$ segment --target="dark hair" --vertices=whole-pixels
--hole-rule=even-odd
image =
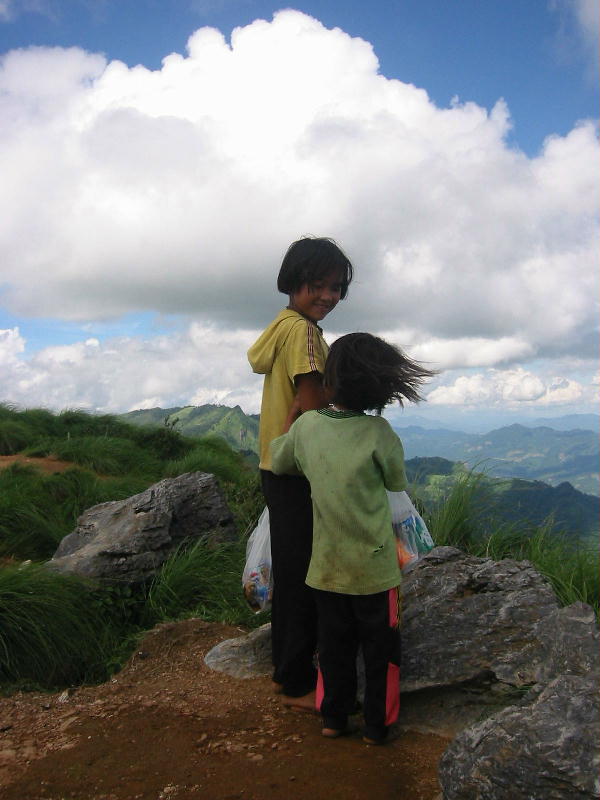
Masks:
[[[434,376],[435,372],[410,359],[398,348],[373,335],[366,333],[352,333],[339,338],[332,345],[326,361],[324,373],[324,385],[330,392],[330,400],[354,411],[376,410],[379,414],[384,407],[396,398],[402,406],[404,399],[414,402],[423,400],[417,391],[425,379]]]
[[[335,242],[328,238],[304,237],[290,245],[283,259],[277,281],[277,287],[280,292],[290,295],[296,292],[305,284],[309,286],[332,273],[339,273],[341,278],[341,300],[346,297],[349,285],[353,276],[353,268],[351,262]]]

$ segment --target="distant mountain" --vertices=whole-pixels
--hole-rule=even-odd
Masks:
[[[184,435],[194,437],[210,435],[220,435],[236,450],[254,454],[258,454],[258,429],[259,419],[258,415],[246,415],[239,406],[232,407],[217,405],[204,405],[202,406],[190,406],[165,409],[158,408],[137,410],[120,415],[123,420],[136,425],[153,427],[166,425],[175,429]]]
[[[555,529],[577,537],[591,537],[597,541],[600,513],[600,498],[580,492],[567,482],[554,487],[540,481],[527,481],[519,479],[495,479],[483,474],[479,491],[475,497],[475,507],[479,506],[478,520],[484,530],[488,520],[493,527],[494,521],[528,523],[534,526],[541,525],[552,516]],[[465,470],[464,465],[441,458],[413,458],[406,461],[406,470],[409,483],[416,487],[415,492],[426,504],[442,501],[455,481]]]
[[[415,414],[411,414],[407,416],[400,414],[396,414],[389,419],[391,425],[395,428],[403,429],[407,427],[419,427],[428,430],[438,430],[442,429],[452,431],[461,431],[460,427],[431,418]]]
[[[582,430],[590,430],[597,433],[600,432],[600,415],[594,414],[574,414],[551,418],[540,418],[532,421],[531,424],[525,423],[528,427],[536,427],[541,426],[563,431],[579,429]]]
[[[567,481],[580,491],[596,495],[600,495],[598,436],[591,431],[583,430],[558,431],[547,427],[532,428],[515,424],[483,434],[470,434],[442,429],[432,430],[416,427],[395,428],[403,443],[407,458],[439,456],[450,460],[463,462],[469,467],[484,471],[492,476],[542,481],[553,486]]]
[[[420,425],[401,426],[393,424],[403,442],[406,458],[424,457],[429,458],[437,457],[463,463],[494,476],[544,482],[553,486],[568,482],[581,492],[600,495],[598,437],[593,431],[578,429],[560,431],[546,426],[533,428],[516,424],[496,429],[484,434],[476,434],[442,428],[431,428]],[[126,421],[139,425],[162,426],[166,424],[189,436],[220,435],[234,448],[256,458],[258,451],[258,433],[259,415],[246,415],[239,406],[204,405],[137,410],[119,416]]]

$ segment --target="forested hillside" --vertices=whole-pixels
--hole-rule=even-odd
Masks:
[[[397,428],[398,434],[402,440],[407,458],[439,456],[454,461],[460,461],[473,468],[485,470],[489,475],[540,481],[556,486],[567,481],[580,491],[596,495],[600,494],[598,435],[592,431],[577,429],[565,431],[560,431],[547,427],[532,428],[516,424],[481,434],[471,434],[443,429],[427,429],[416,426]]]
[[[474,473],[476,477],[476,486],[473,498],[473,505],[477,519],[482,531],[491,530],[499,524],[516,524],[533,527],[550,522],[554,530],[563,531],[573,537],[597,540],[600,511],[600,498],[580,492],[567,482],[554,487],[540,481],[527,481],[515,478],[503,479],[495,478],[484,473]],[[409,459],[406,463],[407,476],[415,492],[427,504],[436,505],[450,495],[453,487],[471,473],[462,464],[438,457]]]

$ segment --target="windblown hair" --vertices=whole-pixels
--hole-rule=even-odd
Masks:
[[[398,348],[373,335],[366,333],[353,333],[341,337],[334,342],[328,354],[324,372],[324,386],[329,392],[331,401],[351,410],[358,411],[375,410],[379,413],[396,398],[402,407],[404,400],[418,402],[423,399],[418,390],[425,380],[436,374],[434,370],[427,369],[417,362],[411,360]]]
[[[277,281],[277,287],[279,291],[288,295],[296,292],[304,285],[311,285],[331,274],[339,274],[341,282],[341,300],[346,297],[349,285],[353,276],[353,268],[351,262],[335,242],[328,238],[304,237],[290,245],[283,259]]]

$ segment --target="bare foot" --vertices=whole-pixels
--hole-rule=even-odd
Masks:
[[[277,694],[282,694],[283,692],[283,684],[277,682],[273,680],[272,683],[272,688],[274,693]]]
[[[340,729],[337,729],[324,727],[322,730],[322,735],[326,738],[332,738],[330,739],[338,738],[343,735],[344,731]]]
[[[315,704],[316,700],[316,694],[314,690],[303,696],[299,697],[291,697],[286,695],[282,695],[282,699],[283,705],[293,710],[303,711],[316,713],[317,711]]]

